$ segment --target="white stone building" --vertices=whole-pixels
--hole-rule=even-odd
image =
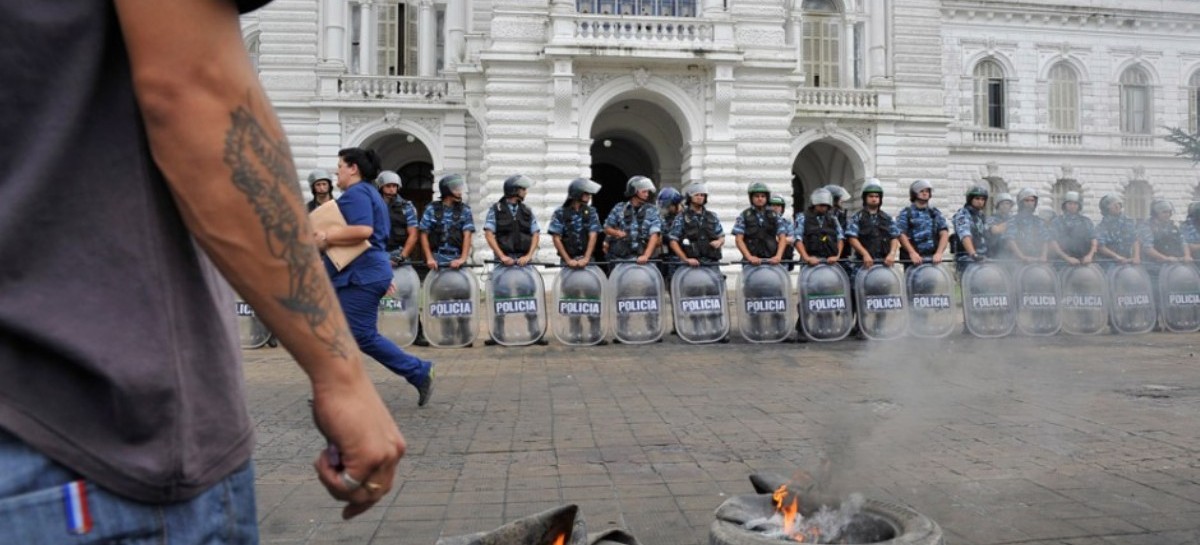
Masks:
[[[244,36],[289,136],[299,169],[331,168],[341,146],[373,147],[405,179],[405,195],[423,205],[434,181],[442,173],[463,172],[469,177],[469,201],[478,212],[499,197],[502,179],[519,172],[540,181],[527,198],[544,226],[572,177],[589,176],[605,187],[596,203],[603,213],[622,196],[626,179],[638,173],[677,189],[693,179],[708,183],[711,206],[729,227],[746,202],[745,186],[761,180],[793,202],[828,182],[842,185],[855,195],[865,177],[878,177],[888,190],[884,208],[893,212],[907,203],[907,184],[920,177],[934,182],[936,204],[949,213],[959,208],[965,187],[985,180],[997,191],[1036,187],[1051,208],[1066,189],[1082,190],[1087,214],[1098,218],[1097,201],[1106,192],[1124,193],[1130,214],[1144,217],[1150,198],[1171,198],[1181,220],[1186,203],[1200,196],[1200,172],[1163,140],[1164,126],[1197,127],[1200,80],[1200,2],[1185,0],[543,0],[279,0],[243,19]]]

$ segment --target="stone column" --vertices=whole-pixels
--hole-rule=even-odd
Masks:
[[[457,65],[462,59],[462,54],[466,16],[466,2],[462,0],[448,0],[446,16],[445,57],[444,67],[448,70]]]
[[[323,0],[322,6],[323,14],[323,38],[322,63],[337,64],[344,67],[346,63],[345,45],[346,41],[346,12],[347,5],[345,0]]]
[[[375,28],[374,5],[372,0],[359,0],[360,8],[360,34],[359,46],[360,74],[369,75],[375,72],[377,45],[375,41]]]
[[[422,77],[432,77],[436,75],[436,55],[437,51],[436,40],[436,14],[433,0],[420,0],[418,23],[418,75]]]
[[[703,0],[702,7],[702,14],[706,17],[721,13],[725,11],[724,2],[723,0]]]
[[[871,0],[869,11],[868,30],[867,34],[868,62],[867,71],[868,81],[874,82],[887,77],[886,66],[886,45],[887,11],[886,0]]]
[[[854,82],[853,78],[854,68],[855,23],[853,18],[847,15],[844,20],[843,25],[843,31],[841,49],[842,58],[840,74],[840,88],[854,88]]]

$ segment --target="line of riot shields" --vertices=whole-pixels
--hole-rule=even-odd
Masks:
[[[1175,333],[1200,331],[1200,272],[1191,263],[1077,265],[986,261],[968,265],[957,282],[946,264],[852,266],[853,277],[839,264],[804,265],[794,277],[783,264],[742,264],[732,309],[720,263],[677,267],[668,287],[656,263],[612,262],[608,274],[597,264],[577,269],[548,264],[494,267],[487,273],[482,291],[475,267],[432,269],[422,281],[412,265],[395,268],[393,286],[379,304],[379,331],[403,347],[413,343],[421,330],[431,346],[448,348],[472,346],[484,319],[491,339],[503,346],[527,346],[550,336],[568,346],[598,345],[610,338],[627,345],[659,342],[672,324],[680,340],[695,345],[728,340],[735,317],[739,335],[749,343],[774,343],[787,341],[794,331],[811,341],[839,341],[856,330],[865,339],[886,340],[906,336],[940,338],[961,330],[978,337],[1001,337],[1016,333],[1029,336],[1145,333],[1157,328]],[[238,301],[236,310],[244,348],[256,348],[274,340],[246,303]],[[556,267],[548,303],[541,267]]]

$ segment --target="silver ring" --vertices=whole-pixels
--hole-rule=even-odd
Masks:
[[[362,487],[362,483],[361,483],[349,475],[346,471],[339,472],[339,477],[343,484],[347,489],[351,491],[356,490]]]

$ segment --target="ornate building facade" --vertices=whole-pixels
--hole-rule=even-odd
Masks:
[[[891,212],[907,204],[907,185],[920,177],[934,182],[935,204],[952,212],[969,184],[987,183],[996,191],[1035,187],[1053,210],[1064,191],[1081,190],[1087,214],[1098,218],[1097,201],[1105,192],[1123,193],[1131,216],[1144,216],[1153,197],[1171,199],[1180,218],[1187,202],[1200,198],[1200,172],[1161,138],[1167,126],[1197,128],[1200,92],[1200,3],[1191,1],[1045,0],[279,0],[243,19],[244,36],[289,136],[300,172],[334,165],[339,147],[371,147],[404,179],[404,194],[421,204],[429,201],[436,177],[462,171],[469,179],[469,202],[478,209],[499,198],[502,179],[521,172],[539,181],[527,199],[545,225],[573,177],[590,177],[604,186],[595,203],[602,213],[622,198],[626,179],[646,174],[662,187],[705,181],[711,206],[728,225],[747,202],[744,190],[750,182],[762,181],[799,206],[814,188],[833,182],[855,194],[865,178],[878,177],[888,191],[884,207]]]

